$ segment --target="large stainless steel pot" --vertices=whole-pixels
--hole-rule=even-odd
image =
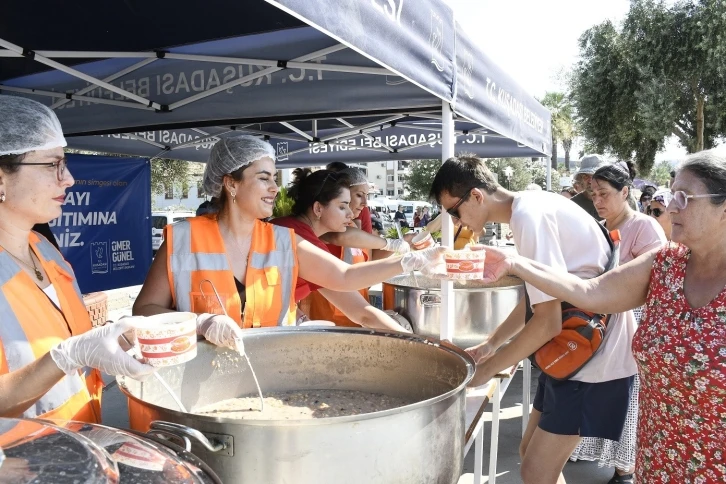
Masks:
[[[456,282],[454,286],[455,314],[453,342],[459,347],[466,348],[480,343],[502,323],[524,295],[523,281],[514,277],[506,277],[496,283],[487,285],[477,281]],[[392,278],[383,283],[383,310],[392,310],[404,317],[412,325],[414,333],[430,337],[439,338],[440,332],[440,312],[441,300],[440,281],[427,278],[421,275],[413,276],[406,274]]]
[[[120,386],[128,398],[131,428],[146,431],[154,420],[168,421],[173,424],[156,423],[155,428],[172,431],[179,430],[178,424],[199,430],[210,441],[204,445],[193,443],[192,448],[225,482],[259,484],[294,483],[299,484],[456,483],[461,475],[465,432],[465,385],[473,377],[473,361],[460,349],[412,335],[343,328],[271,328],[245,330],[245,347],[257,374],[263,392],[312,389],[338,389],[380,393],[414,399],[417,403],[390,410],[362,415],[302,421],[245,421],[182,413],[155,379],[143,383],[121,378]],[[226,399],[256,393],[254,382],[244,359],[230,351],[201,342],[195,359],[185,364],[161,369],[162,375],[180,396],[185,406],[192,409]]]

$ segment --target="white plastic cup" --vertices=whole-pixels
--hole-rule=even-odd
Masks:
[[[140,347],[142,356],[147,360],[149,365],[156,367],[170,366],[187,362],[196,357],[197,353],[196,314],[187,312],[172,312],[146,317],[135,331]]]
[[[427,231],[421,231],[413,237],[412,241],[412,245],[415,250],[422,250],[431,247],[435,246],[435,242],[431,234]]]
[[[316,327],[314,326],[323,327],[336,327],[335,323],[331,322],[332,321],[318,320],[313,320],[309,321],[306,321],[299,324],[298,325],[298,326],[303,327],[303,326],[310,327]]]

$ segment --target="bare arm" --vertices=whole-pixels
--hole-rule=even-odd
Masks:
[[[561,300],[551,300],[534,306],[534,315],[519,333],[517,337],[491,357],[477,364],[476,373],[469,386],[477,386],[485,384],[495,375],[499,372],[522,361],[562,331]]]
[[[324,288],[333,288],[337,291],[354,291],[371,286],[388,279],[403,272],[401,264],[401,257],[396,256],[376,261],[349,265],[329,253],[322,250],[296,235],[299,267],[299,275],[304,279]]]
[[[167,274],[167,253],[166,242],[164,242],[159,249],[148,273],[143,286],[134,303],[132,311],[133,315],[149,316],[167,312],[173,312],[173,302]]]
[[[328,289],[319,289],[319,292],[332,304],[342,311],[350,320],[367,328],[384,329],[402,332],[405,330],[385,313],[370,305],[360,293],[356,292],[339,292]]]
[[[496,248],[486,247],[487,254],[484,271],[484,282],[491,282],[497,280],[507,273],[518,276],[538,289],[546,293],[586,310],[607,314],[618,313],[637,308],[645,303],[653,262],[659,249],[648,252],[625,264],[596,278],[585,280],[574,275],[559,271],[540,263],[520,256],[508,254]]]
[[[358,228],[348,227],[345,232],[328,232],[320,237],[325,243],[332,244],[342,247],[350,247],[364,249],[381,249],[385,247],[386,243],[384,238],[370,234],[367,232]]]
[[[388,251],[382,250],[386,245],[386,240],[379,236],[373,235],[358,228],[350,227],[344,232],[330,232],[325,234],[320,237],[325,243],[332,244],[342,247],[353,247],[367,250],[371,260],[377,260],[389,257],[393,253]]]
[[[497,349],[516,335],[524,328],[524,321],[526,313],[525,308],[525,299],[523,296],[519,302],[502,324],[498,326],[490,336],[488,342],[496,349]]]
[[[0,417],[18,417],[53,387],[65,374],[55,363],[48,352],[40,358],[18,370],[0,376]]]

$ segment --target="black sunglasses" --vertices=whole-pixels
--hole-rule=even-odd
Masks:
[[[446,210],[449,215],[454,218],[460,220],[460,215],[458,209],[470,196],[472,190],[476,188],[480,188],[480,185],[469,188],[466,193],[459,199],[455,205],[450,208]]]
[[[665,213],[665,210],[656,208],[654,209],[652,209],[648,208],[648,215],[652,215],[656,218],[658,218]]]

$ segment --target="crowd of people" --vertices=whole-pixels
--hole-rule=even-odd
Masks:
[[[726,157],[708,150],[688,156],[673,173],[670,189],[644,189],[637,201],[632,187],[635,173],[629,161],[609,162],[597,154],[583,157],[572,187],[559,194],[537,191],[512,192],[500,186],[482,159],[472,155],[457,155],[443,163],[432,182],[431,195],[455,222],[457,249],[472,245],[487,223],[508,223],[517,252],[479,246],[471,249],[487,251],[483,282],[493,282],[510,273],[526,281],[526,296],[486,341],[466,350],[477,364],[472,386],[486,384],[495,374],[527,358],[561,333],[565,304],[609,317],[600,348],[566,379],[541,372],[529,422],[520,447],[522,480],[527,484],[563,484],[562,470],[568,459],[593,460],[616,469],[610,483],[712,483],[726,481],[726,251]],[[369,303],[366,288],[403,272],[420,271],[433,277],[441,276],[443,247],[413,251],[406,241],[373,235],[367,181],[362,171],[337,163],[317,171],[297,169],[289,193],[294,202],[291,216],[271,219],[278,190],[274,148],[257,137],[241,135],[222,138],[213,146],[204,172],[203,189],[215,198],[197,216],[169,226],[132,311],[134,316],[93,329],[72,269],[49,239],[32,229],[60,216],[66,190],[75,183],[63,153],[66,142],[54,111],[26,98],[0,95],[0,309],[0,415],[100,421],[102,373],[146,379],[155,369],[126,353],[144,317],[177,310],[196,313],[197,334],[215,344],[242,352],[245,328],[295,325],[314,318],[342,325],[405,331],[397,322]],[[435,233],[443,221],[422,207],[414,212],[414,225]],[[618,233],[619,266],[608,271],[615,256],[609,235]],[[200,291],[202,281],[211,283],[220,297],[212,301]],[[402,206],[393,219],[406,221]]]

